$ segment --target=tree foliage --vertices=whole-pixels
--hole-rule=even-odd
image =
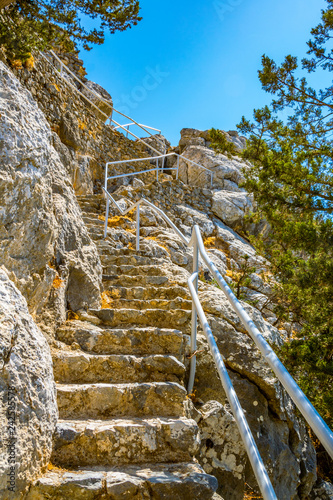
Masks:
[[[217,153],[225,154],[229,157],[237,154],[237,150],[235,146],[231,141],[227,139],[225,132],[213,128],[209,130],[209,137],[211,141],[210,147]]]
[[[333,86],[321,89],[312,88],[304,74],[315,72],[331,72],[333,68],[333,49],[329,49],[333,36],[333,0],[327,0],[327,8],[322,13],[321,23],[312,30],[306,57],[299,63],[296,57],[288,55],[280,66],[264,54],[259,76],[263,89],[274,96],[270,106],[254,111],[254,122],[243,118],[238,127],[248,138],[247,148],[243,154],[253,165],[246,173],[245,188],[254,195],[258,208],[253,218],[268,220],[271,228],[270,234],[254,242],[272,264],[272,271],[279,281],[279,312],[281,319],[299,325],[282,353],[290,369],[297,378],[302,388],[329,424],[333,424],[333,396],[331,391],[333,380],[333,170]],[[289,118],[284,121],[278,118],[281,110],[289,110]]]
[[[105,37],[105,32],[123,31],[140,21],[139,12],[139,0],[18,0],[0,11],[0,44],[5,50],[6,56],[11,60],[15,59],[26,60],[34,49],[45,50],[55,45],[60,45],[65,51],[72,51],[81,45],[87,50],[91,49],[93,44],[103,44]],[[99,25],[90,29],[86,28],[88,17]]]

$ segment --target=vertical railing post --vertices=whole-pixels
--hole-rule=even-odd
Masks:
[[[179,176],[179,170],[180,158],[181,157],[177,156],[177,169],[176,176],[176,180],[178,180]]]
[[[156,178],[158,182],[159,180],[159,161],[160,160],[156,159]]]
[[[136,214],[136,251],[139,251],[140,249],[140,204],[138,204]]]
[[[163,156],[162,167],[162,172],[164,170],[165,160],[165,156]],[[163,154],[166,155],[166,148],[165,146]]]
[[[106,202],[106,212],[105,216],[104,233],[104,239],[107,237],[107,233],[108,219],[110,204],[109,198],[105,192]],[[107,193],[108,179],[108,163],[106,163],[105,170],[105,177],[104,188]]]
[[[190,372],[188,386],[188,394],[191,394],[193,391],[195,375],[196,367],[196,354],[195,354],[197,347],[197,313],[194,299],[192,297],[192,306],[191,329],[190,354]],[[193,232],[194,237],[193,250],[193,273],[197,273],[196,277],[193,284],[196,291],[198,291],[198,283],[199,261],[199,251],[198,244],[195,233]]]

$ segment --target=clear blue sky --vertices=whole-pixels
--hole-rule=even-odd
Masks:
[[[270,98],[261,88],[257,74],[263,52],[279,62],[289,53],[302,57],[306,51],[306,42],[310,36],[310,31],[320,20],[321,9],[327,6],[325,0],[282,0],[276,1],[253,0],[140,0],[143,20],[128,31],[107,36],[104,46],[95,46],[91,52],[81,52],[90,79],[105,87],[113,97],[115,107],[142,123],[161,129],[174,146],[178,143],[180,130],[185,127],[197,128],[203,130],[213,127],[226,130],[233,129],[243,115],[251,118],[253,109],[270,102]]]

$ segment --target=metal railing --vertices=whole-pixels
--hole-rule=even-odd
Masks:
[[[59,57],[51,50],[49,52],[54,59],[59,63],[59,70],[55,67],[50,59],[46,55],[41,52],[41,55],[66,82],[66,83],[105,118],[105,121],[109,121],[113,129],[120,129],[125,132],[127,137],[129,135],[143,144],[155,153],[160,154],[166,152],[165,144],[158,138],[156,134],[152,134],[150,130],[155,130],[161,134],[161,131],[152,127],[148,127],[137,122],[132,118],[114,108],[113,103],[105,99],[99,94],[84,84],[81,79],[77,77]],[[108,114],[103,111],[86,95],[73,84],[66,76],[66,72],[76,81],[78,82],[81,88],[83,88],[98,100],[110,107],[110,114]],[[162,149],[160,151],[129,130],[128,124],[130,126],[134,125],[140,128],[148,137],[153,137]],[[130,121],[130,123],[125,125],[120,125],[113,117],[114,112]]]
[[[163,171],[165,163],[165,159],[169,157],[176,156],[177,158],[177,167],[167,167],[166,170],[176,170],[176,180],[179,176],[180,158],[184,161],[192,164],[200,168],[204,171],[207,171],[210,176],[211,187],[213,187],[213,180],[214,172],[191,160],[180,154],[173,152],[169,153],[157,156],[150,157],[116,161],[106,163],[105,174],[105,182],[104,187],[107,191],[108,187],[108,181],[113,179],[122,178],[139,175],[150,172],[156,172],[157,182],[159,179],[159,173]],[[110,166],[114,166],[124,164],[136,163],[144,161],[156,161],[156,168],[140,171],[129,173],[114,175],[109,177],[108,174]],[[162,164],[160,168],[159,164],[159,160],[162,160]]]
[[[149,149],[159,156],[163,155],[162,170],[164,166],[164,160],[168,155],[166,153],[166,146],[157,135],[161,135],[161,130],[141,124],[113,107],[113,103],[107,100],[84,84],[81,79],[78,78],[57,55],[51,49],[50,54],[59,64],[59,71],[54,66],[50,59],[40,52],[42,56],[65,81],[75,91],[104,117],[106,121],[109,120],[112,127],[115,130],[121,129],[125,134],[127,138],[129,135],[146,146]],[[78,82],[81,88],[83,88],[97,99],[112,109],[110,115],[105,113],[87,96],[65,77],[65,72],[67,72],[72,78]],[[130,130],[130,126],[137,126],[144,132],[148,134],[148,138],[153,138],[161,149],[160,150],[148,143],[142,138],[139,137]],[[211,186],[213,186],[213,172],[210,170],[195,162],[175,153],[171,153],[169,156],[174,155],[188,163],[190,163],[210,173],[211,180]],[[114,120],[113,116],[114,112],[131,121],[124,125],[122,125]],[[157,134],[153,134],[149,131],[152,130],[159,133]],[[107,165],[118,163],[116,162],[109,162]],[[156,157],[151,157],[151,159],[156,159]],[[158,176],[158,167],[157,169],[157,178]]]
[[[192,394],[196,367],[197,331],[197,320],[198,316],[205,335],[225,392],[230,405],[246,450],[257,480],[262,495],[265,500],[277,500],[277,498],[250,429],[220,353],[204,312],[198,296],[199,260],[199,255],[218,283],[239,318],[274,373],[323,445],[333,459],[333,433],[306,397],[260,332],[250,317],[225,281],[215,265],[210,259],[204,246],[199,226],[197,224],[193,227],[191,239],[189,241],[163,211],[147,200],[142,198],[124,211],[108,191],[106,186],[103,190],[107,199],[105,219],[105,238],[107,234],[107,229],[110,203],[114,204],[123,216],[136,208],[136,250],[140,251],[140,205],[146,205],[162,217],[165,222],[173,229],[187,247],[193,247],[193,273],[188,280],[188,284],[192,300],[191,339],[191,359],[188,392]]]
[[[153,130],[157,132],[160,136],[161,134],[161,130],[145,125],[141,124],[139,124],[139,126],[145,129]],[[128,137],[129,132],[129,128],[132,126],[136,126],[137,124],[133,122],[130,123],[121,125],[127,130],[126,137]],[[121,127],[118,126],[114,126],[113,129],[116,130]]]

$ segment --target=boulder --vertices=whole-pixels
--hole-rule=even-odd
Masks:
[[[95,107],[91,106],[92,110],[96,116],[102,119],[101,120],[105,121],[106,119],[105,115],[111,116],[113,108],[113,102],[112,98],[108,92],[102,87],[98,84],[94,82],[90,81],[85,81],[85,87],[82,86],[80,90],[91,102],[101,110],[103,114],[99,113]]]
[[[70,148],[74,149],[75,151],[80,149],[82,145],[81,144],[81,139],[79,131],[79,126],[78,121],[76,117],[72,112],[68,110],[61,118],[59,132],[59,136],[63,144],[64,144]]]
[[[197,186],[211,188],[211,176],[213,175],[213,188],[223,189],[226,187],[227,190],[243,192],[245,191],[238,186],[244,179],[242,170],[248,166],[238,157],[229,158],[222,154],[217,154],[212,150],[207,147],[200,145],[196,146],[190,145],[182,152],[182,156],[208,169],[208,172],[200,167],[185,160],[181,159],[179,167],[179,179],[192,186]],[[213,172],[211,175],[209,171]]]
[[[227,225],[233,228],[240,228],[244,227],[244,218],[246,214],[250,213],[253,207],[251,196],[244,192],[232,192],[223,190],[219,190],[214,193],[212,201],[212,212]]]
[[[102,269],[97,249],[87,232],[73,189],[67,168],[60,159],[59,155],[53,146],[53,134],[44,116],[30,94],[19,82],[4,64],[0,63],[1,86],[0,103],[0,244],[1,264],[5,265],[10,277],[27,300],[30,313],[41,322],[47,306],[49,310],[43,321],[47,329],[56,328],[56,323],[65,319],[67,305],[74,310],[94,305],[99,306]],[[62,156],[70,162],[71,156],[64,148]],[[52,311],[55,322],[51,321],[49,315]],[[75,291],[80,287],[80,297]]]
[[[213,475],[218,479],[219,486],[218,491],[224,498],[230,500],[238,500],[244,497],[245,477],[245,468],[247,460],[246,452],[234,418],[227,406],[215,401],[209,401],[197,412],[189,399],[187,406],[187,417],[196,419],[200,430],[201,443],[199,452],[197,456],[199,463],[203,464],[204,471]]]
[[[0,388],[3,403],[0,408],[1,434],[0,473],[0,496],[2,500],[18,500],[32,481],[37,478],[41,471],[48,463],[52,449],[52,436],[55,429],[57,418],[56,394],[50,349],[42,333],[34,322],[28,310],[26,301],[4,271],[0,267],[0,315],[1,335],[0,358]]]

